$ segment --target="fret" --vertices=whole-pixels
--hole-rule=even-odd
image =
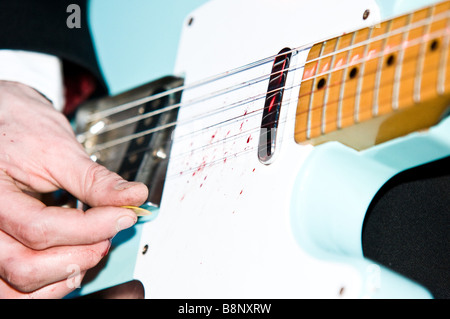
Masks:
[[[328,74],[328,79],[326,91],[327,91],[327,103],[325,113],[325,121],[324,134],[337,130],[338,116],[339,98],[340,86],[343,76],[344,72],[341,68],[346,58],[347,52],[333,53],[333,61],[332,68],[336,70]],[[335,52],[341,47],[345,46],[344,40],[348,39],[348,35],[347,37],[340,37],[335,39]]]
[[[363,62],[360,67],[360,72],[359,72],[357,88],[355,100],[355,118],[354,120],[356,124],[362,120],[361,113],[363,108],[361,107],[361,103],[362,99],[361,99],[363,88],[364,79],[363,75],[365,74],[366,66],[366,61],[363,61]],[[369,51],[369,45],[367,42],[364,46],[364,52],[363,56],[367,58]],[[373,28],[367,28],[367,40],[369,40],[372,36],[372,34]],[[364,100],[363,104],[367,105]]]
[[[384,52],[377,60],[377,66],[375,76],[375,82],[373,99],[372,106],[372,113],[374,117],[380,114],[380,95],[381,77],[386,55],[385,54],[387,48],[388,50],[387,43],[389,37],[387,37],[382,40],[382,44],[378,52]],[[391,26],[392,20],[382,23],[382,30],[384,30],[384,33],[389,33]],[[386,65],[387,67],[390,63],[392,55],[386,59]]]
[[[444,94],[445,90],[446,75],[446,71],[448,60],[450,40],[450,34],[446,34],[442,42],[442,46],[439,69],[438,81],[438,85],[437,90],[439,95]],[[436,7],[436,12],[440,13],[445,12],[450,10],[450,3],[445,3],[441,4]],[[447,17],[444,29],[450,29],[450,17]]]
[[[425,55],[423,63],[426,67],[422,76],[423,80],[422,81],[421,98],[424,100],[430,99],[437,95],[440,95],[438,87],[439,87],[439,73],[442,73],[440,69],[441,65],[442,55],[446,53],[446,47],[440,47],[445,44],[445,40],[439,37],[433,36],[435,34],[439,34],[440,30],[446,30],[448,23],[448,19],[438,19],[431,22],[428,32],[429,37],[428,41],[424,43],[425,49]],[[433,14],[436,15],[446,12],[449,8],[441,5],[435,8]],[[443,38],[449,38],[447,36]]]
[[[401,60],[403,58],[400,53],[403,52],[402,45],[404,42],[405,35],[408,30],[407,24],[409,17],[407,16],[403,16],[392,20],[390,31],[394,33],[394,35],[388,37],[386,42],[385,55],[383,62],[383,66],[381,78],[382,78],[380,85],[381,89],[379,90],[378,111],[377,116],[387,114],[393,111],[398,105],[398,98],[395,91],[395,76],[399,69],[402,69]],[[399,30],[405,30],[400,33],[394,31]]]
[[[314,45],[311,49],[306,62],[299,95],[295,128],[295,139],[297,143],[311,143],[315,145],[331,140],[337,140],[357,149],[363,149],[373,145],[435,124],[448,104],[446,100],[450,92],[450,68],[447,62],[450,58],[450,1],[446,1],[427,8],[380,23],[378,27],[366,28]],[[438,95],[444,96],[441,100]]]
[[[403,56],[403,60],[402,73],[400,77],[400,89],[397,106],[397,109],[403,109],[416,103],[414,92],[415,92],[415,78],[418,58],[420,53],[421,42],[421,38],[423,35],[423,25],[418,27],[414,27],[408,28],[408,35],[404,47],[402,48]],[[410,15],[410,23],[414,25],[427,17],[427,10],[421,10]]]
[[[296,132],[296,137],[300,140],[308,140],[308,136],[310,133],[308,129],[308,125],[310,108],[310,104],[312,97],[314,89],[314,80],[317,73],[317,68],[318,62],[313,59],[316,59],[318,57],[322,48],[322,44],[316,44],[311,48],[308,56],[308,60],[313,60],[312,62],[307,62],[304,67],[303,74],[303,78],[299,95],[299,99],[296,118],[296,125],[302,128]]]
[[[363,103],[360,103],[358,116],[359,122],[363,122],[372,118],[373,114],[373,106],[376,101],[377,92],[374,88],[376,87],[378,70],[379,70],[379,59],[377,59],[384,46],[384,39],[374,40],[386,33],[387,23],[383,23],[377,28],[372,28],[371,33],[367,47],[367,55],[365,56],[363,77],[361,86],[360,99]]]
[[[348,66],[344,71],[344,77],[342,85],[341,105],[340,112],[341,118],[338,127],[343,128],[353,125],[355,122],[357,105],[356,100],[359,79],[361,76],[361,69],[363,57],[366,50],[366,45],[357,45],[359,44],[368,38],[369,33],[369,29],[363,29],[354,33],[353,49],[349,50],[348,62]]]
[[[348,100],[343,97],[346,92],[346,86],[351,90],[350,83],[350,76],[347,80],[347,76],[350,65],[352,63],[351,56],[351,50],[347,50],[349,51],[345,51],[345,60],[343,59],[345,67],[342,73],[342,77],[340,85],[339,99],[338,104],[338,121],[337,125],[339,129],[347,126],[351,125],[348,121],[348,108],[349,110],[348,104],[350,104]],[[356,32],[344,36],[348,38],[344,40],[339,43],[346,47],[350,47],[354,42]],[[337,50],[341,49],[339,46]]]
[[[428,42],[426,59],[424,63],[430,69],[435,70],[437,74],[433,74],[433,77],[426,82],[433,86],[433,90],[428,90],[428,92],[424,92],[424,99],[433,95],[440,95],[444,93],[445,73],[448,55],[449,38],[449,34],[441,36],[432,36],[440,33],[441,30],[447,30],[450,25],[450,16],[445,19],[434,19],[430,26],[430,38]],[[438,16],[450,10],[450,3],[446,2],[436,6],[434,9],[434,15]]]
[[[321,134],[320,129],[322,128],[315,123],[321,120],[323,107],[324,95],[325,80],[315,77],[312,81],[313,93],[311,96],[309,103],[308,110],[307,139],[319,136]],[[331,58],[327,58],[321,59],[317,62],[316,74],[319,74],[328,71]],[[321,45],[319,53],[319,57],[323,56],[324,50],[327,44],[326,42]]]
[[[424,61],[425,55],[427,48],[427,44],[424,40],[420,46],[420,51],[419,56],[417,60],[417,64],[415,80],[414,87],[414,100],[416,103],[420,102],[421,98],[421,91],[422,77],[424,66]],[[428,18],[432,16],[434,7],[431,7],[422,11],[424,11],[423,15],[426,12]],[[423,27],[423,35],[428,35],[430,30],[430,26],[431,25],[427,24]]]
[[[409,26],[411,25],[412,17],[411,13],[405,17],[406,19],[405,23],[406,29],[403,33],[401,44],[402,42],[401,48],[398,53],[396,66],[393,87],[392,107],[395,111],[399,109],[400,90],[401,80],[401,76],[404,69],[403,66],[405,59],[405,46],[402,44],[407,43],[410,29]]]
[[[330,111],[328,104],[330,93],[330,88],[331,86],[327,83],[331,83],[331,73],[328,73],[324,79],[325,89],[324,97],[323,102],[323,109],[321,123],[321,134],[326,133],[327,127],[327,119],[328,121],[327,115]],[[334,52],[337,50],[339,42],[339,38],[336,38],[329,41],[327,41],[327,45],[325,51],[324,49],[324,54],[329,54]],[[336,57],[333,53],[330,58],[330,70],[334,66]],[[336,118],[336,114],[337,110],[331,110],[331,112],[334,113],[334,118]]]

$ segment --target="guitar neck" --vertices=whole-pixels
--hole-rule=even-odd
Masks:
[[[449,50],[450,30],[450,1],[447,1],[386,21],[376,26],[355,31],[314,45],[309,52],[305,66],[298,101],[295,130],[295,139],[297,143],[318,144],[335,139],[356,149],[363,149],[411,132],[430,127],[438,122],[447,108],[450,86]]]

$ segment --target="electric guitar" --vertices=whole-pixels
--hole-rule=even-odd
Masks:
[[[132,280],[141,281],[148,298],[355,298],[363,297],[428,298],[431,294],[419,284],[365,258],[362,251],[361,236],[365,213],[379,190],[388,180],[401,171],[450,156],[450,120],[447,115],[450,86],[450,1],[432,2],[397,17],[383,18],[377,1],[212,0],[190,14],[184,26],[174,74],[122,94],[87,103],[77,112],[77,136],[93,159],[126,178],[146,183],[150,190],[148,202],[140,208],[145,212],[133,229],[117,234],[110,254],[95,274],[88,275],[77,294],[85,294]]]

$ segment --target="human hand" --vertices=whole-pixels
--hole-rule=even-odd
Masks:
[[[19,83],[0,81],[0,298],[60,298],[71,292],[75,288],[67,283],[67,278],[72,274],[68,267],[76,264],[82,277],[87,270],[95,266],[107,253],[110,246],[110,240],[118,231],[132,226],[137,218],[134,212],[119,206],[128,205],[140,206],[146,199],[148,191],[144,184],[133,182],[127,182],[118,175],[91,160],[77,140],[67,119],[53,108],[49,101],[36,91]],[[54,191],[58,189],[64,189],[83,202],[93,207],[85,212],[75,208],[48,207],[29,193],[31,192],[44,193]]]

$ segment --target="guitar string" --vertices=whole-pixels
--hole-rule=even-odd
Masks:
[[[209,84],[225,78],[231,76],[241,73],[268,63],[271,63],[278,57],[293,53],[307,50],[311,47],[305,45],[300,47],[292,49],[288,51],[274,55],[240,67],[194,82],[188,85],[184,85],[153,95],[142,98],[135,101],[128,102],[117,106],[88,115],[88,121],[93,121],[102,119],[105,117],[113,115],[124,111],[134,107],[141,106],[147,103],[163,97],[171,95],[178,92],[185,91],[196,88],[200,86]]]
[[[298,67],[293,69],[286,69],[266,75],[261,76],[254,79],[233,85],[233,87],[211,93],[206,96],[202,96],[180,103],[169,105],[165,107],[132,117],[106,125],[97,132],[93,133],[89,131],[79,134],[79,138],[84,140],[97,135],[100,135],[127,125],[131,125],[143,120],[149,119],[157,115],[172,111],[182,106],[185,107],[206,100],[215,98],[221,95],[229,93],[267,80],[273,75],[280,74],[287,71],[294,71],[303,67]],[[220,111],[224,108],[227,108],[227,104],[220,109],[215,109],[209,113],[202,114],[206,115]],[[276,90],[270,92],[264,91],[264,95],[272,93]]]
[[[341,81],[339,82],[335,82],[331,85],[327,84],[319,89],[316,87],[313,91],[302,94],[298,96],[298,100],[299,100],[307,96],[311,96],[318,92],[322,90],[327,90],[333,87],[339,87],[346,81]],[[379,54],[371,56],[371,59],[364,59],[356,60],[351,64],[346,64],[348,65],[340,70],[349,69],[350,66],[358,66],[359,64],[366,63],[367,61],[379,59],[386,56],[384,52]],[[395,50],[396,47],[389,51],[390,54],[402,51],[418,44],[422,44],[426,42],[422,41],[409,41],[409,47],[402,44],[397,46],[398,50]],[[381,69],[377,69],[373,72],[366,72],[363,76],[369,76],[384,71]],[[405,64],[414,60],[416,60],[416,56],[411,56],[410,58],[404,59],[402,63]],[[327,71],[317,75],[318,78],[331,74]],[[286,90],[292,89],[297,87],[302,84],[297,84],[290,87],[282,87]],[[296,113],[296,115],[299,115],[310,112],[309,108],[308,110]],[[311,111],[318,108],[320,109],[324,105],[320,105],[315,108],[311,109]],[[177,126],[185,124],[184,122],[180,123],[176,123]],[[359,94],[365,93],[365,91],[359,90]],[[196,132],[191,132],[185,136],[189,136]],[[307,79],[302,81],[302,82],[311,80],[308,77]],[[331,101],[337,103],[341,101],[339,100]],[[358,74],[358,80],[362,75],[363,74]],[[261,98],[265,96],[257,96],[257,98]],[[224,121],[217,124],[221,124],[227,121]],[[256,99],[251,98],[251,102]],[[229,120],[234,120],[237,118],[232,118]],[[215,126],[213,125],[207,127],[208,128]],[[178,140],[182,137],[177,137]],[[390,83],[391,81],[389,78],[388,80]],[[198,120],[196,118],[192,120]],[[245,114],[241,116],[242,118]],[[447,31],[447,35],[449,34]],[[262,108],[260,111],[264,109]],[[198,132],[202,130],[196,131]],[[343,98],[346,99],[347,97]]]
[[[108,148],[127,142],[131,140],[136,139],[149,134],[152,134],[158,131],[172,127],[176,125],[179,126],[189,123],[193,121],[196,121],[200,118],[196,117],[184,122],[180,121],[176,121],[165,125],[148,130],[129,135],[119,139],[109,141],[102,144],[97,145],[92,152],[97,152],[102,151]],[[403,43],[397,46],[398,51],[396,51],[393,46],[389,51],[390,54],[400,51],[416,45],[425,43],[429,38],[423,36],[415,41],[409,41],[407,47]],[[385,52],[381,52],[375,55],[371,55],[370,59],[362,59],[353,61],[352,64],[348,64],[343,70],[355,65],[380,58],[386,56]],[[262,98],[266,96],[267,92],[257,96],[245,99],[253,103],[256,99]],[[245,105],[245,100],[242,101],[234,102],[233,107]],[[328,72],[323,72],[318,75],[319,77],[331,73],[327,71]],[[217,124],[218,125],[228,121],[228,120],[224,120]],[[296,86],[293,86],[289,88],[284,87],[285,90],[291,89]],[[202,117],[208,117],[209,113],[205,115],[202,115]],[[308,95],[315,93],[314,91],[312,92],[305,95]],[[236,117],[229,119],[230,120],[236,120]],[[381,72],[378,68],[375,72]],[[280,89],[276,89],[272,93],[276,92]],[[342,83],[338,83],[335,85],[342,85]],[[409,60],[407,58],[404,62],[404,63]],[[217,113],[217,110],[212,111]],[[299,99],[303,97],[300,95]],[[310,78],[306,79],[310,81]],[[190,135],[194,132],[192,132],[188,135]],[[306,112],[311,112],[307,110]],[[297,113],[298,115],[302,113]],[[410,58],[413,59],[414,57]]]
[[[125,136],[120,139],[113,140],[97,145],[92,152],[97,152],[119,144],[157,132],[177,125],[182,126],[199,120],[203,118],[207,118],[213,115],[236,108],[240,106],[244,106],[249,103],[265,98],[267,94],[275,93],[282,89],[287,90],[291,88],[288,88],[283,87],[269,92],[264,91],[264,92],[251,97],[246,98],[246,99],[234,102],[233,103],[212,111],[208,113],[208,112],[194,118],[191,118],[187,121],[176,121],[140,132]],[[225,122],[235,119],[236,118],[231,118],[212,125],[219,125]]]
[[[204,169],[219,164],[224,164],[243,155],[251,153],[255,154],[255,151],[259,150],[259,145],[252,144],[249,146],[243,147],[243,150],[232,153],[223,152],[223,156],[206,161],[204,161],[191,167],[174,172],[166,177],[167,180],[184,175],[196,175],[193,173],[199,172]],[[215,147],[217,145],[208,144],[184,153],[177,154],[177,156],[171,156],[169,160],[177,162],[190,155],[194,155],[198,152],[204,152],[211,148]],[[230,141],[241,139],[243,135],[248,136],[255,133],[259,133],[260,127],[255,127],[257,128],[248,129],[233,136],[230,136],[226,139],[219,140],[213,143],[218,144],[224,142],[232,142]],[[289,118],[279,123],[287,124],[295,120],[295,118]],[[372,114],[371,108],[359,113],[361,114],[359,115]],[[326,124],[334,123],[334,120],[328,120]],[[312,129],[321,127],[322,124],[312,127]],[[127,172],[136,172],[138,169],[130,170]],[[169,161],[168,157],[162,161]],[[353,117],[353,115],[349,115],[347,118]],[[303,143],[308,145],[308,142]],[[241,144],[245,145],[244,142]]]
[[[206,161],[197,160],[197,162],[202,162],[185,169],[175,172],[174,172],[166,177],[167,180],[173,178],[179,177],[179,176],[192,174],[192,176],[204,169],[219,164],[224,164],[243,155],[251,153],[255,154],[255,151],[259,150],[259,145],[251,144],[249,146],[243,147],[242,150],[233,153],[223,152],[223,156]],[[182,160],[199,152],[203,153],[208,150],[208,148],[214,149],[217,145],[210,144],[206,144],[202,146],[183,153],[178,154],[170,157],[171,161],[179,163],[178,161]],[[241,139],[244,134],[246,137],[256,133],[259,133],[260,127],[256,127],[241,132],[235,135],[230,136],[225,139],[215,141],[214,144],[219,144],[223,142],[227,142],[229,143],[235,140]],[[371,108],[360,112],[360,115],[372,114]],[[285,125],[295,120],[295,118],[288,118],[280,123],[285,124]],[[328,120],[326,124],[334,123],[334,120]],[[312,129],[321,127],[322,124],[312,127]],[[138,169],[126,171],[129,172],[137,172]],[[352,118],[354,115],[350,115],[346,118]],[[168,157],[162,161],[169,161]],[[303,143],[308,145],[308,142]],[[245,146],[244,142],[241,143]],[[287,103],[286,101],[282,103]]]
[[[131,106],[132,102],[138,102],[134,106],[139,106],[155,99],[161,98],[166,95],[169,95],[181,90],[185,90],[213,82],[217,80],[249,69],[256,66],[270,62],[275,58],[285,54],[283,53],[267,58],[266,58],[248,65],[205,79],[187,86],[182,86],[156,95],[147,97],[108,109],[90,115],[92,120],[96,119],[97,120],[113,114],[117,108],[117,113],[129,108],[124,106]],[[440,18],[445,14],[440,14],[433,17],[416,22],[413,26],[409,25],[395,30],[386,35],[381,35],[375,38],[361,42],[324,56],[319,57],[307,62],[313,62],[332,55],[354,49],[356,47],[380,40],[398,33],[402,33],[408,30],[408,28],[419,27],[424,25],[429,22],[430,19],[439,20],[435,18]],[[287,53],[292,53],[297,50],[304,49],[309,49],[313,45],[308,45],[295,49],[294,49]],[[443,16],[447,18],[447,15]]]
[[[122,112],[132,107],[141,106],[146,103],[180,91],[187,90],[216,81],[235,74],[269,63],[278,57],[291,53],[299,52],[310,49],[314,44],[310,44],[266,58],[230,71],[222,73],[188,85],[184,85],[161,93],[116,106],[109,109],[100,111],[89,115],[89,120],[93,121]],[[305,62],[305,64],[315,62],[340,53],[344,53],[358,47],[365,46],[378,41],[383,40],[396,35],[408,32],[412,29],[427,25],[434,21],[435,22],[446,19],[450,16],[450,12],[445,12],[421,20],[412,24],[407,25],[373,38],[363,41],[354,44],[337,51],[334,51],[330,53]],[[333,72],[339,69],[331,69],[330,72]],[[180,105],[176,107],[182,107]]]
[[[193,154],[200,151],[204,152],[208,150],[208,148],[214,149],[215,147],[223,142],[231,142],[239,139],[243,136],[247,137],[259,132],[260,126],[252,128],[240,132],[234,135],[226,136],[226,138],[220,139],[188,151],[183,153],[180,153],[175,156],[171,156],[170,160],[175,162],[181,159],[184,159],[188,156],[195,155]],[[175,174],[176,176],[196,172],[201,168],[208,167],[218,163],[222,163],[227,160],[237,157],[241,154],[246,154],[259,148],[259,146],[254,147],[248,146],[241,151],[232,154],[224,153],[224,156],[201,164],[181,171]],[[145,148],[136,150],[126,155],[131,155],[149,151],[149,148]],[[278,122],[281,124],[286,124],[291,121],[295,121],[295,118],[287,118],[286,120]],[[368,109],[360,112],[360,115],[372,114],[372,109]],[[298,99],[294,98],[281,103],[289,103]],[[392,84],[392,81],[387,81],[381,87]],[[322,127],[323,122],[318,125],[311,128],[313,129]],[[330,124],[336,122],[332,119],[326,122],[326,124]],[[261,114],[261,110],[255,110],[256,115]],[[347,119],[355,116],[351,114],[343,119]],[[137,171],[137,169],[125,171],[132,173]],[[346,99],[353,97],[349,95],[344,98]],[[168,158],[161,161],[167,161],[170,159]],[[320,106],[315,107],[320,109]],[[104,163],[107,164],[109,160]],[[366,90],[370,92],[370,89]]]
[[[239,139],[244,134],[246,139],[250,135],[258,132],[260,128],[259,126],[252,129],[248,129],[232,136],[228,136],[224,139],[216,141],[212,143],[192,150],[184,153],[177,154],[177,156],[171,156],[170,159],[177,162],[179,158],[184,158],[198,151],[205,151],[208,147],[212,148],[217,146],[216,145],[226,140],[228,142]],[[291,118],[279,123],[286,123],[289,121],[294,121],[296,118]],[[371,110],[369,109],[359,114],[363,115],[371,112]],[[233,156],[233,154],[230,154],[217,161],[219,162],[227,157]],[[190,170],[195,171],[200,167],[195,167]],[[327,124],[335,122],[331,120],[326,122]],[[148,149],[144,149],[139,152],[148,151]],[[391,83],[387,80],[386,85],[388,85]],[[282,103],[288,103],[291,101],[285,101]],[[253,150],[257,148],[251,148],[248,150]],[[350,115],[346,118],[352,117],[354,116]],[[317,128],[322,125],[317,126],[312,129]],[[133,152],[130,156],[135,153],[137,152]],[[208,164],[210,163],[205,163]]]
[[[252,147],[254,148],[246,148],[243,152],[239,152],[234,154],[235,157],[242,153],[242,154],[245,153],[252,151],[256,149],[256,147]],[[227,158],[225,157],[226,158],[219,159],[213,162],[212,161],[209,163],[207,164],[213,165],[214,163],[218,163],[223,162],[221,161]],[[195,167],[190,170],[191,171],[195,172],[199,167]],[[366,110],[365,112],[370,112],[370,110]],[[257,127],[257,131],[258,130],[261,128]],[[180,172],[181,175],[184,172]],[[425,41],[419,41],[422,42],[427,42]],[[284,102],[282,103],[286,103],[288,102]],[[393,52],[395,51],[390,51]],[[359,63],[354,63],[357,64]],[[257,111],[252,111],[255,112]],[[219,142],[221,141],[216,141]],[[426,38],[425,40],[427,40]],[[238,135],[239,137],[239,134]]]
[[[177,121],[158,127],[126,136],[119,139],[109,141],[105,143],[100,144],[95,147],[93,152],[98,152],[110,147],[114,147],[115,145],[127,142],[134,139],[139,138],[148,134],[152,134],[158,131],[172,127],[176,125],[180,126],[184,124],[189,123],[192,121],[196,121],[200,118],[196,117],[184,122]],[[399,49],[398,51],[407,49],[409,47],[425,43],[430,38],[429,34],[425,34],[425,35],[419,38],[414,41],[409,41],[406,46],[403,42],[397,46]],[[358,60],[353,60],[352,64],[348,64],[344,67],[339,68],[343,70],[347,68],[352,65],[356,65],[360,63],[364,63],[373,59],[378,59],[385,56],[387,52],[381,52],[375,55],[371,55],[370,59],[365,58]],[[316,77],[321,77],[332,72],[328,71],[317,74]],[[441,36],[444,32],[440,31],[433,33],[433,38],[437,36]],[[396,52],[395,47],[391,47],[389,51],[391,54]],[[239,102],[233,102],[234,107],[240,104],[246,104],[241,101]],[[256,97],[246,99],[251,102],[255,101]],[[202,115],[202,117],[207,117],[212,112]],[[274,93],[280,90],[281,88],[273,91],[269,93]],[[260,97],[262,97],[268,93],[263,92]],[[214,114],[219,111],[216,109],[212,111]],[[296,67],[296,69],[300,69],[302,67]],[[219,123],[220,124],[227,121],[226,120]],[[377,69],[377,72],[381,71]],[[310,81],[310,78],[306,79]],[[230,119],[234,120],[235,118]]]

